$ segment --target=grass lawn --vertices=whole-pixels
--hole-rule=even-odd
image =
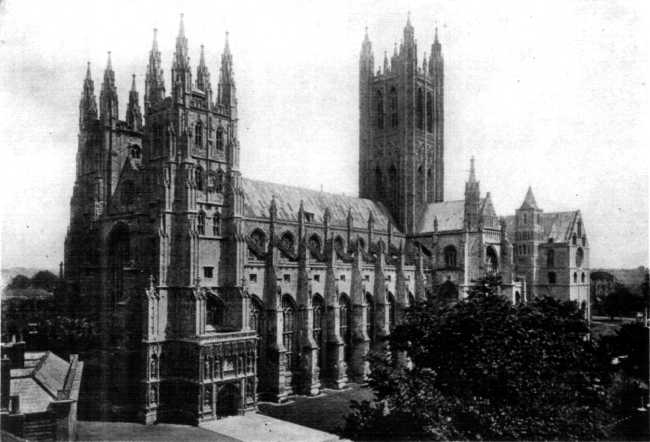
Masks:
[[[146,425],[128,422],[78,421],[78,440],[83,441],[183,441],[187,442],[194,441],[213,441],[234,442],[239,440],[198,427],[186,425],[162,424]]]
[[[263,402],[258,404],[259,412],[278,419],[284,420],[329,433],[340,434],[345,422],[345,417],[349,412],[350,400],[360,401],[373,399],[373,392],[367,388],[362,388],[357,384],[350,384],[350,388],[343,390],[324,389],[324,394],[315,397],[305,396],[293,396],[288,403],[282,404]]]

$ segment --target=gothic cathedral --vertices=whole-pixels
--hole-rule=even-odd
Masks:
[[[244,178],[239,170],[238,109],[233,58],[226,39],[219,68],[217,90],[213,90],[202,46],[196,71],[192,71],[182,18],[167,86],[155,32],[146,73],[143,113],[133,78],[124,121],[120,119],[117,89],[109,53],[97,106],[90,66],[86,72],[80,104],[79,137],[70,223],[65,244],[65,279],[68,298],[92,310],[100,320],[102,340],[99,367],[103,406],[119,415],[136,417],[147,424],[158,421],[198,423],[255,409],[258,400],[284,401],[292,394],[316,395],[323,387],[342,388],[349,382],[365,380],[369,372],[368,351],[383,349],[383,340],[410,306],[434,296],[460,299],[477,279],[492,274],[502,276],[501,293],[516,302],[547,295],[589,304],[588,243],[580,211],[545,213],[537,205],[531,188],[514,216],[498,217],[488,193],[482,196],[472,160],[463,201],[444,200],[444,64],[437,32],[429,55],[419,63],[414,28],[408,20],[400,47],[375,70],[372,46],[367,34],[362,44],[359,74],[359,197],[344,196]]]

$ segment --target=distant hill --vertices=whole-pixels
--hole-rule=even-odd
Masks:
[[[10,267],[1,269],[1,274],[0,289],[4,289],[14,277],[20,274],[25,276],[31,278],[38,272],[42,270],[48,270],[58,276],[58,269],[53,270],[51,269],[36,268],[26,267]]]
[[[598,271],[606,272],[612,274],[617,281],[634,291],[640,288],[641,284],[644,282],[645,274],[647,268],[642,266],[632,269],[610,269],[605,268],[597,269],[592,269],[592,273]]]

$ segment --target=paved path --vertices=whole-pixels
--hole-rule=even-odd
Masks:
[[[245,442],[290,442],[294,441],[299,442],[323,442],[336,441],[340,440],[336,435],[316,430],[261,414],[255,413],[248,413],[243,416],[233,416],[200,424],[201,428]]]
[[[237,439],[194,426],[186,425],[164,424],[145,425],[137,423],[123,422],[83,421],[78,421],[77,426],[78,433],[77,440],[83,441],[175,441],[193,442],[198,441],[237,442]]]

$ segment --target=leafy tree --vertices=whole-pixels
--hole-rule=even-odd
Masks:
[[[15,289],[23,289],[28,288],[31,282],[30,278],[24,275],[20,274],[13,277],[9,285],[8,284],[8,288]]]
[[[614,291],[607,295],[602,306],[604,313],[608,315],[612,319],[616,316],[621,316],[623,315],[630,316],[644,309],[644,302],[643,295],[638,293],[634,293],[625,285],[618,283],[616,283]]]
[[[32,287],[36,288],[40,288],[49,291],[53,291],[58,283],[59,279],[55,274],[47,270],[43,270],[36,273],[32,278],[31,283]]]
[[[537,299],[528,304],[514,305],[496,293],[497,278],[481,280],[467,299],[447,305],[431,301],[409,309],[403,322],[394,329],[388,340],[393,356],[375,356],[369,382],[377,398],[376,402],[354,402],[346,423],[346,435],[352,438],[395,438],[497,440],[599,439],[608,436],[607,426],[613,422],[607,392],[609,376],[608,362],[587,337],[589,330],[583,315],[574,302],[563,302],[550,298]],[[397,363],[407,356],[411,364]]]

